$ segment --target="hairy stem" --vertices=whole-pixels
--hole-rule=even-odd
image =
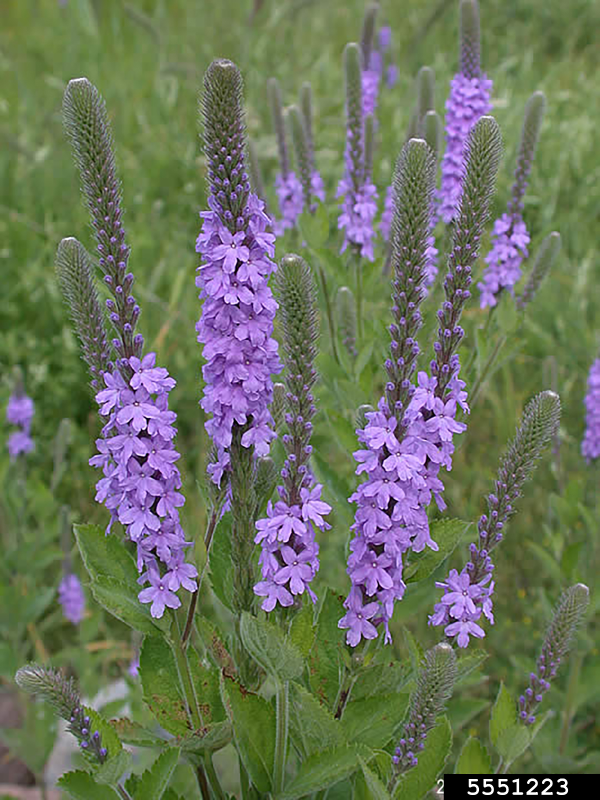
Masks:
[[[286,680],[278,688],[276,696],[276,734],[273,787],[275,796],[279,795],[283,789],[285,778],[285,769],[287,757],[289,713],[289,684]]]
[[[211,515],[204,539],[206,554],[206,561],[202,570],[198,577],[198,586],[196,591],[192,593],[189,606],[185,627],[181,639],[181,646],[185,649],[192,631],[194,616],[201,586],[208,562],[208,556],[213,535],[216,527],[218,515],[216,507],[214,508]]]

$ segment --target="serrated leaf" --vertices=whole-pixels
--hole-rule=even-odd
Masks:
[[[469,737],[463,747],[454,770],[455,774],[492,775],[492,770],[490,758],[486,748],[477,738]]]
[[[411,559],[411,563],[406,572],[405,583],[412,583],[423,580],[427,577],[449,557],[471,527],[472,523],[457,519],[445,519],[435,521],[430,524],[430,536],[437,544],[439,549],[435,551],[427,547],[422,553]]]
[[[130,768],[132,761],[132,757],[130,752],[126,750],[121,750],[115,755],[107,759],[96,771],[94,775],[95,779],[98,783],[115,786],[119,781],[124,773]]]
[[[434,729],[430,731],[427,737],[423,751],[419,753],[417,765],[401,776],[393,794],[394,800],[420,800],[429,790],[435,786],[437,778],[443,770],[452,746],[452,731],[447,717],[443,717]]]
[[[137,581],[139,574],[133,557],[127,550],[124,544],[114,535],[107,535],[99,526],[88,524],[77,525],[73,526],[75,536],[84,565],[92,581],[101,576],[111,578],[132,586],[139,591]]]
[[[285,639],[279,628],[270,622],[254,617],[247,612],[243,612],[240,621],[240,635],[243,645],[251,656],[268,674],[282,682],[288,681],[300,676],[303,669],[303,661],[301,653]]]
[[[359,761],[360,756],[367,762],[370,756],[370,750],[363,746],[344,745],[339,747],[322,751],[313,755],[301,764],[296,775],[286,786],[282,794],[277,796],[277,800],[294,800],[330,787],[347,777],[360,768]]]
[[[134,800],[161,800],[173,773],[179,761],[181,751],[179,747],[172,747],[165,751],[159,756],[150,769],[147,770],[142,774],[140,782],[135,793]]]
[[[323,749],[339,746],[345,742],[340,723],[333,716],[318,700],[315,696],[298,683],[291,682],[289,686],[290,732],[292,740],[304,759]]]
[[[409,700],[409,695],[400,693],[377,696],[349,702],[345,708],[341,722],[343,734],[349,743],[364,744],[374,748],[383,748],[399,730],[405,715]]]
[[[105,785],[99,784],[95,781],[91,774],[80,770],[76,770],[65,774],[58,779],[57,786],[75,800],[119,800],[119,795],[111,788]]]
[[[275,750],[275,739],[276,729],[275,712],[271,704],[260,696],[246,690],[236,681],[226,676],[221,677],[221,689],[223,702],[232,724],[238,751],[253,783],[259,792],[265,793],[271,792]]]
[[[344,614],[342,599],[329,590],[325,595],[318,617],[315,641],[314,645],[308,656],[309,682],[312,691],[322,703],[331,709],[337,698],[340,686],[342,670],[342,656],[344,633],[338,627],[339,620]]]
[[[153,747],[162,745],[165,740],[158,737],[139,723],[124,717],[109,720],[110,725],[119,737],[122,742],[143,747]]]
[[[371,770],[367,766],[364,760],[359,757],[359,761],[367,788],[370,800],[391,800],[391,797],[386,787],[377,775]]]
[[[305,603],[301,609],[295,613],[291,623],[288,636],[288,640],[301,654],[303,658],[307,657],[314,643],[315,637],[314,607],[312,603]]]
[[[135,630],[153,636],[157,635],[166,628],[167,622],[165,617],[160,620],[152,618],[148,605],[144,605],[139,602],[136,591],[129,586],[115,579],[99,575],[90,585],[94,598],[111,614]]]
[[[179,678],[174,657],[169,645],[162,637],[154,636],[149,636],[144,639],[141,650],[139,671],[143,693],[143,699],[162,727],[174,735],[187,735],[190,730],[186,704],[181,692]]]
[[[217,597],[229,610],[233,611],[233,571],[231,543],[232,521],[231,513],[227,512],[222,517],[216,527],[213,537],[209,560],[212,588]]]

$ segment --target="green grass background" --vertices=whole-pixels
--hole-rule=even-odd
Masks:
[[[198,212],[205,204],[205,167],[198,138],[197,98],[203,72],[213,57],[235,59],[245,75],[248,126],[270,186],[276,170],[276,151],[266,99],[266,78],[278,76],[287,102],[295,102],[302,81],[310,80],[314,91],[317,159],[331,199],[343,168],[344,125],[341,56],[345,43],[359,38],[363,0],[267,0],[253,21],[249,0],[70,0],[63,8],[54,0],[3,0],[0,35],[0,404],[6,405],[14,365],[22,366],[28,391],[36,402],[34,474],[41,479],[51,471],[53,437],[63,416],[74,420],[68,472],[57,491],[56,502],[68,502],[79,520],[103,521],[105,512],[93,503],[93,471],[87,465],[99,425],[83,365],[53,276],[57,241],[72,234],[91,247],[87,216],[80,201],[78,179],[62,129],[60,107],[67,80],[86,75],[104,95],[113,125],[138,302],[144,307],[139,329],[179,384],[172,394],[172,408],[177,409],[187,502],[183,521],[192,536],[202,530],[206,509],[193,484],[203,478],[208,444],[199,407],[201,360],[193,329],[200,310],[194,285]],[[501,213],[508,197],[523,107],[533,90],[544,89],[549,105],[524,211],[535,247],[548,232],[559,229],[564,243],[559,263],[525,317],[516,354],[493,375],[475,411],[446,484],[450,515],[476,520],[496,469],[498,457],[527,399],[542,388],[555,387],[563,401],[560,460],[546,458],[526,492],[497,560],[497,624],[488,635],[490,682],[473,688],[474,697],[492,697],[501,678],[517,690],[534,658],[542,633],[545,614],[563,586],[578,580],[592,581],[598,566],[599,470],[586,466],[578,452],[584,424],[583,401],[587,371],[600,346],[600,268],[598,248],[600,205],[600,146],[598,138],[600,62],[596,34],[600,24],[600,4],[584,0],[482,0],[483,66],[494,82],[493,104],[506,144],[493,215]],[[400,81],[381,95],[375,177],[383,192],[404,139],[413,101],[413,79],[420,65],[431,64],[437,77],[436,104],[440,113],[457,60],[457,13],[450,2],[428,26],[435,0],[382,0],[380,20],[392,26],[394,58],[400,69]],[[358,381],[352,401],[334,408],[334,394],[325,388],[322,399],[343,420],[338,429],[322,414],[315,432],[331,469],[352,482],[351,437],[346,436],[354,407],[377,399],[383,380],[378,358],[384,347],[388,287],[378,268],[370,271],[366,310],[374,343],[370,380]],[[600,736],[594,712],[600,692],[596,626],[590,621],[575,705],[576,725],[567,751],[571,759],[593,751]],[[431,584],[401,604],[396,618],[434,642],[424,623],[433,598]],[[324,572],[342,592],[347,587],[340,561],[347,533],[339,523],[323,545]],[[555,743],[562,723],[560,713],[525,766],[535,772]],[[473,301],[465,317],[468,334],[486,318]],[[568,669],[553,696],[557,712],[563,708]],[[0,457],[0,479],[9,487],[10,471],[4,452]],[[473,730],[485,730],[485,713],[468,721]],[[402,635],[395,646],[403,654]],[[451,565],[461,567],[457,553]]]

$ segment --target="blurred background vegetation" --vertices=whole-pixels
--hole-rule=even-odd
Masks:
[[[331,222],[336,218],[332,198],[343,169],[344,128],[341,59],[344,44],[359,37],[365,0],[121,0],[1,0],[0,73],[0,406],[6,407],[16,364],[23,368],[27,390],[37,406],[32,431],[38,447],[29,462],[29,509],[42,538],[58,542],[57,509],[67,503],[76,521],[105,521],[105,511],[93,502],[94,472],[87,464],[99,426],[84,366],[54,279],[54,256],[59,239],[73,234],[91,248],[88,223],[61,121],[61,98],[68,79],[86,75],[103,93],[111,117],[124,196],[125,218],[147,346],[179,382],[170,399],[179,416],[179,445],[187,501],[182,520],[190,538],[202,533],[206,510],[196,483],[203,481],[208,447],[199,406],[201,358],[193,327],[201,309],[194,285],[198,212],[205,204],[205,167],[198,138],[197,99],[204,69],[215,56],[235,59],[245,76],[248,127],[270,188],[278,165],[264,85],[272,74],[280,79],[286,104],[295,102],[303,80],[313,83],[317,161],[327,186]],[[580,455],[587,371],[600,346],[598,223],[600,215],[600,144],[597,136],[600,65],[596,34],[600,26],[600,4],[584,0],[481,0],[483,68],[494,81],[493,105],[506,142],[493,216],[507,204],[524,103],[536,88],[547,93],[548,110],[524,212],[532,237],[532,252],[548,232],[559,229],[564,244],[557,267],[528,311],[512,351],[485,386],[447,482],[448,515],[475,520],[483,510],[483,494],[491,488],[499,456],[528,397],[547,387],[560,392],[564,412],[556,454],[545,459],[527,490],[496,561],[496,621],[485,642],[492,658],[454,711],[466,731],[485,731],[488,705],[501,679],[517,692],[524,685],[540,642],[547,612],[563,587],[580,579],[592,585],[592,610],[581,648],[549,699],[559,713],[539,736],[521,768],[532,772],[574,769],[597,770],[592,751],[600,748],[600,727],[594,710],[600,696],[596,613],[600,600],[592,581],[599,565],[599,470],[586,465]],[[361,373],[338,375],[323,338],[321,405],[315,444],[337,522],[322,546],[323,566],[316,588],[328,581],[341,593],[348,591],[343,562],[351,511],[343,500],[353,489],[353,417],[358,404],[376,401],[382,390],[389,284],[381,275],[381,259],[368,271]],[[436,109],[442,114],[450,78],[457,68],[457,3],[437,0],[382,0],[379,21],[393,28],[393,56],[401,74],[396,86],[381,93],[375,175],[382,196],[405,136],[412,108],[414,75],[424,63],[436,70]],[[425,622],[435,597],[431,582],[399,603],[394,621],[396,654],[405,656],[402,624],[431,645],[436,638]],[[54,441],[62,418],[71,418],[68,468],[50,493]],[[4,448],[0,454],[0,530],[9,537],[13,473]],[[87,648],[96,678],[123,671],[123,648]],[[86,642],[126,638],[125,631],[96,611],[83,623]],[[467,334],[486,321],[474,300],[466,314]],[[79,643],[66,625],[51,629],[65,647]],[[571,737],[557,754],[560,729],[575,714]],[[278,255],[300,244],[291,238],[279,244]],[[475,340],[469,335],[462,351],[465,363]],[[344,282],[339,266],[332,278],[334,287]],[[334,257],[340,241],[333,236],[328,244]],[[456,552],[449,566],[460,568],[461,558]],[[57,649],[52,639],[41,646]]]

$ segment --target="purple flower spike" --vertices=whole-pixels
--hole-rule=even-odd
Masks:
[[[365,152],[365,121],[363,112],[361,58],[360,48],[355,44],[348,44],[344,52],[344,61],[346,81],[347,138],[345,155],[346,171],[338,186],[337,197],[342,199],[338,228],[344,231],[344,240],[341,250],[342,254],[349,246],[362,257],[370,261],[374,261],[374,219],[377,212],[377,189],[373,183]]]
[[[288,229],[295,227],[298,218],[302,212],[304,203],[303,187],[295,172],[291,171],[287,142],[280,85],[276,78],[270,78],[267,83],[268,94],[278,149],[280,168],[280,172],[276,175],[275,185],[281,217],[273,221],[273,229],[276,236],[280,236]]]
[[[468,134],[480,118],[490,112],[492,81],[480,72],[480,46],[479,9],[476,0],[462,0],[460,6],[460,69],[451,82],[450,94],[446,103],[446,148],[441,167],[442,173],[439,197],[440,205],[439,212],[444,222],[449,223],[455,216],[458,202],[462,192],[462,180],[464,157],[464,147]]]
[[[546,634],[535,672],[530,673],[529,686],[518,701],[519,720],[526,725],[532,725],[536,719],[534,713],[543,699],[544,694],[550,689],[551,682],[556,676],[561,663],[566,659],[577,630],[583,619],[589,603],[589,590],[586,585],[579,583],[566,590],[558,602]]]
[[[281,474],[283,485],[278,487],[279,501],[267,505],[267,517],[257,522],[255,541],[263,548],[259,559],[262,580],[254,586],[254,594],[264,598],[261,607],[269,613],[278,605],[290,607],[305,591],[314,603],[317,597],[309,586],[319,568],[319,547],[315,535],[316,530],[324,531],[331,527],[324,519],[332,508],[321,499],[322,485],[316,482],[309,467],[311,448],[312,420],[316,412],[312,392],[317,376],[313,363],[316,356],[319,331],[315,283],[308,265],[298,255],[288,255],[283,258],[277,277],[284,340],[283,344],[285,368],[285,418],[288,431],[283,440],[287,456]]]
[[[589,462],[600,457],[600,357],[592,363],[589,373],[587,385],[587,394],[585,399],[586,415],[586,424],[584,437],[581,446],[581,451],[584,458]]]
[[[34,414],[34,405],[32,399],[25,394],[19,378],[14,392],[9,399],[6,411],[7,422],[18,428],[9,435],[7,444],[9,455],[12,462],[20,456],[25,455],[33,451],[35,446],[30,434],[31,425]]]
[[[531,474],[545,446],[556,435],[560,413],[560,402],[558,396],[551,392],[543,392],[532,400],[524,410],[522,419],[515,436],[502,459],[493,491],[487,497],[488,513],[481,516],[478,523],[479,541],[470,545],[470,560],[460,573],[452,568],[446,581],[436,583],[436,587],[444,589],[444,594],[429,618],[429,624],[435,626],[443,625],[446,636],[455,639],[460,648],[468,647],[470,635],[480,639],[486,634],[481,625],[484,617],[493,625],[494,621],[492,597],[495,583],[492,579],[494,567],[490,554],[502,539],[506,524],[516,510],[516,500],[520,497],[523,485]]]
[[[527,181],[532,167],[546,105],[545,97],[542,92],[536,92],[529,100],[526,106],[513,186],[506,213],[495,222],[492,237],[492,249],[486,258],[487,267],[484,272],[482,281],[478,284],[481,294],[480,304],[482,308],[496,305],[501,292],[505,289],[513,293],[514,287],[521,277],[521,264],[528,255],[529,234],[522,216],[523,200],[527,186]]]
[[[71,573],[64,576],[59,586],[59,601],[63,608],[64,616],[74,625],[78,625],[83,618],[85,610],[85,598],[81,584],[78,578],[75,574]]]

